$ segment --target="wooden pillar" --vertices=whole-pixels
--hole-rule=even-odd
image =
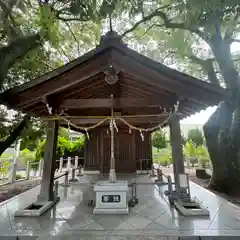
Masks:
[[[37,201],[40,202],[53,201],[54,199],[53,193],[54,175],[56,167],[55,166],[56,162],[55,158],[56,156],[56,152],[58,133],[58,122],[54,120],[52,121],[48,121],[47,132],[47,136],[44,154],[44,163],[42,179],[40,193],[38,196]]]
[[[181,133],[180,124],[178,116],[173,116],[169,123],[170,130],[170,134],[172,149],[173,168],[174,174],[174,176],[176,187],[177,192],[179,188],[179,180],[178,175],[184,173],[185,173],[184,165],[184,161],[182,148],[182,144]]]

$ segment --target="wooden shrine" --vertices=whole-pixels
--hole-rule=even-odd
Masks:
[[[0,94],[0,103],[33,116],[39,117],[45,120],[53,121],[57,124],[66,127],[70,126],[72,129],[86,134],[89,138],[86,143],[84,164],[85,170],[98,170],[103,173],[109,173],[111,152],[110,145],[109,120],[105,118],[111,117],[111,109],[113,109],[118,131],[115,131],[114,149],[115,153],[115,164],[116,172],[131,173],[150,168],[152,163],[151,132],[168,124],[173,112],[178,121],[210,106],[216,105],[227,96],[226,91],[222,88],[200,80],[167,67],[142,55],[126,46],[115,32],[109,32],[102,37],[100,43],[96,48],[73,61],[34,80]]]

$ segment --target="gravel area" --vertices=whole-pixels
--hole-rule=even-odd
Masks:
[[[6,201],[7,200],[19,194],[31,189],[32,188],[40,184],[41,182],[41,178],[36,178],[38,179],[26,180],[25,180],[17,182],[3,186],[0,187],[0,202]]]

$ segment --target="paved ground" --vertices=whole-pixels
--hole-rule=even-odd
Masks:
[[[193,218],[181,216],[176,210],[169,207],[168,202],[163,193],[166,189],[166,186],[158,188],[151,184],[152,180],[147,176],[137,176],[133,175],[129,176],[118,176],[118,179],[128,179],[129,182],[137,180],[137,191],[139,200],[139,204],[135,207],[131,209],[129,214],[124,216],[114,215],[92,215],[93,208],[87,205],[87,201],[94,197],[90,182],[104,177],[96,176],[87,176],[79,178],[79,182],[74,184],[67,188],[59,186],[59,194],[62,200],[51,211],[38,218],[14,218],[14,212],[19,209],[26,206],[35,200],[39,190],[39,186],[32,189],[14,198],[6,204],[0,207],[0,236],[38,236],[38,240],[50,240],[54,235],[58,239],[107,239],[116,240],[137,239],[141,240],[146,239],[164,239],[175,240],[177,236],[189,236],[193,235],[210,236],[226,235],[231,236],[240,236],[240,208],[228,202],[222,198],[191,182],[191,191],[192,195],[202,201],[204,206],[210,210],[210,218]]]

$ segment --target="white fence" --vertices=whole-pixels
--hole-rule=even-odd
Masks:
[[[15,182],[15,181],[32,179],[33,178],[38,178],[42,177],[43,167],[44,162],[45,161],[41,160],[38,162],[31,162],[29,161],[25,170],[21,171],[17,171],[17,163],[13,158],[9,158],[7,159],[3,159],[0,163],[0,185],[3,185]],[[80,158],[78,156],[72,157],[68,157],[66,166],[64,166],[64,162],[66,162],[66,159],[61,158],[55,162],[59,162],[59,166],[56,170],[59,172],[63,172],[63,169],[67,169],[69,173],[71,169],[77,169],[79,166],[79,160],[84,158]],[[19,179],[19,175],[23,176]]]
[[[66,167],[69,172],[71,168],[73,168],[77,169],[79,166],[79,160],[83,159],[83,157],[82,157],[74,156],[76,157],[67,157],[67,159],[68,160],[62,158],[62,157],[58,160],[56,161],[59,162],[58,172],[62,172],[62,171],[64,167],[64,162],[66,162],[67,161],[66,166]]]

